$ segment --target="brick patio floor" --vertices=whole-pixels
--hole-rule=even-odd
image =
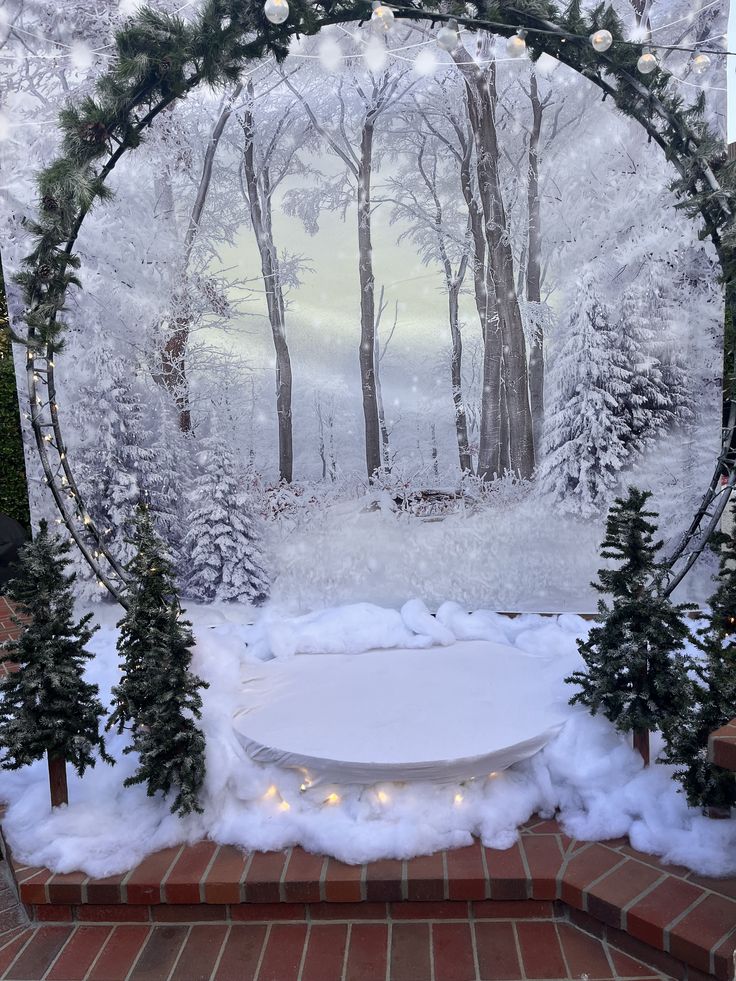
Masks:
[[[566,838],[556,822],[536,818],[526,824],[516,846],[504,851],[471,847],[407,861],[385,861],[354,867],[295,848],[281,852],[244,854],[233,848],[205,842],[152,854],[130,873],[97,881],[78,873],[60,875],[16,864],[13,868],[23,905],[18,907],[16,892],[6,882],[4,935],[0,938],[0,977],[12,981],[104,981],[229,978],[245,981],[520,981],[531,979],[675,978],[679,981],[732,980],[736,934],[736,880],[706,879],[634,851],[625,840],[593,844]],[[19,915],[30,915],[30,922],[18,922]]]

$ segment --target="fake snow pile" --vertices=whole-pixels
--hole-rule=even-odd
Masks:
[[[100,763],[81,780],[70,772],[70,806],[50,813],[45,762],[17,772],[0,772],[0,798],[10,804],[2,826],[17,860],[63,872],[79,870],[96,877],[123,872],[157,849],[206,837],[250,850],[280,849],[294,844],[353,864],[385,857],[404,858],[468,844],[474,834],[490,847],[511,847],[519,826],[535,812],[549,817],[557,810],[566,832],[579,838],[601,840],[628,834],[634,847],[708,875],[736,874],[736,821],[710,821],[688,807],[669,768],[658,764],[644,771],[637,755],[604,719],[567,707],[565,727],[539,754],[495,776],[452,785],[417,783],[317,788],[300,794],[301,774],[255,764],[244,752],[231,723],[243,682],[258,671],[260,660],[314,652],[359,653],[378,648],[424,648],[478,638],[509,644],[542,660],[551,679],[549,698],[565,703],[572,691],[562,679],[581,664],[575,640],[587,633],[588,623],[571,614],[548,619],[527,613],[515,619],[484,611],[469,614],[453,602],[444,604],[433,619],[420,601],[410,601],[400,612],[360,603],[288,619],[270,607],[251,625],[243,622],[249,611],[242,607],[188,607],[198,641],[192,668],[211,685],[203,694],[203,727],[207,741],[207,772],[203,814],[180,819],[171,815],[164,800],[147,797],[143,787],[123,788],[121,783],[136,768],[133,756],[122,756],[125,737],[110,736],[109,749],[118,762],[113,769]],[[96,657],[88,672],[106,698],[118,675],[114,625],[105,624],[91,641]],[[340,796],[338,804],[325,803],[332,792]]]

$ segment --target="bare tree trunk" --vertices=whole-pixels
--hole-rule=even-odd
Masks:
[[[650,755],[649,732],[647,728],[638,728],[633,730],[633,747],[641,756],[645,766],[650,765]]]
[[[66,767],[66,760],[62,754],[49,752],[47,756],[50,792],[51,806],[55,807],[68,804],[68,793]]]
[[[493,65],[485,72],[472,59],[462,44],[452,54],[465,78],[469,116],[475,142],[478,185],[484,220],[484,234],[488,249],[487,278],[494,285],[497,319],[485,325],[483,394],[481,417],[481,443],[478,472],[487,480],[501,472],[501,377],[505,383],[505,400],[508,412],[509,458],[511,472],[523,478],[530,478],[534,469],[534,450],[531,413],[529,401],[527,360],[522,321],[515,287],[513,261],[505,211],[501,193],[498,169],[499,153],[495,125],[495,70]]]
[[[391,460],[390,453],[390,443],[389,434],[386,423],[381,384],[380,366],[381,358],[380,345],[378,327],[376,327],[374,338],[374,362],[376,397],[381,444],[382,465],[385,470],[390,471]]]
[[[526,277],[526,301],[537,304],[541,303],[541,214],[539,188],[539,143],[542,120],[542,105],[539,96],[536,73],[532,71],[530,83],[530,98],[533,117],[529,140],[528,163],[528,239]],[[544,340],[542,323],[537,323],[530,345],[529,360],[529,388],[535,455],[537,459],[541,449],[544,421]]]
[[[239,82],[223,107],[211,134],[205,154],[202,172],[184,243],[184,254],[180,271],[182,291],[181,307],[177,310],[175,300],[171,320],[171,329],[161,351],[161,380],[176,400],[179,411],[179,427],[182,432],[189,432],[191,428],[191,416],[186,368],[186,355],[191,324],[191,318],[186,301],[186,281],[195,238],[199,230],[203,212],[210,186],[215,155],[223,132],[232,112],[232,104],[243,88]]]
[[[276,359],[276,400],[278,428],[279,476],[282,481],[291,482],[293,478],[293,447],[291,402],[292,398],[292,374],[290,356],[286,334],[285,308],[277,250],[274,243],[269,176],[267,167],[259,173],[255,158],[255,130],[252,110],[249,105],[244,114],[242,124],[245,137],[243,164],[251,221],[261,261],[261,270]],[[252,96],[252,83],[248,91]]]
[[[467,418],[462,388],[462,336],[459,324],[459,296],[460,284],[456,282],[451,282],[448,292],[449,320],[452,346],[451,355],[451,373],[452,395],[454,410],[456,435],[460,468],[463,473],[472,473],[472,460],[470,451]]]
[[[437,444],[436,427],[435,423],[431,423],[430,428],[431,457],[432,461],[432,470],[435,480],[439,480],[438,448]]]
[[[369,116],[362,127],[359,165],[357,179],[358,229],[361,333],[359,356],[365,433],[365,455],[368,478],[372,479],[381,466],[381,450],[375,366],[375,287],[372,260],[371,223],[371,185],[374,124]]]

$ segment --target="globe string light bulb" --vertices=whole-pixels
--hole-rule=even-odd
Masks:
[[[289,16],[290,11],[287,0],[266,0],[263,8],[266,19],[272,24],[279,25],[285,22]]]
[[[602,53],[608,50],[611,46],[613,41],[613,37],[610,31],[604,29],[595,32],[591,35],[590,39],[592,46],[596,52]]]
[[[439,47],[448,52],[451,52],[457,48],[459,44],[459,35],[457,22],[454,20],[449,20],[446,25],[441,28],[437,33],[436,40]]]
[[[372,7],[371,26],[373,30],[379,33],[388,33],[392,28],[394,24],[394,15],[393,11],[378,0],[373,0]]]
[[[511,58],[518,58],[522,57],[526,54],[527,48],[525,38],[527,32],[521,29],[515,34],[508,38],[506,45],[506,49],[507,55]]]
[[[649,74],[656,70],[659,65],[655,56],[648,48],[639,58],[637,64],[638,71],[643,74]]]
[[[692,63],[693,70],[696,74],[701,75],[707,71],[711,64],[711,60],[708,55],[700,53],[695,56]]]

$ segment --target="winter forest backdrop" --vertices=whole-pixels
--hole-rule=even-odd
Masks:
[[[674,172],[638,126],[620,116],[591,83],[552,58],[509,60],[502,40],[465,33],[452,56],[438,48],[428,27],[398,23],[387,39],[350,24],[297,43],[283,66],[264,60],[227,93],[199,90],[161,117],[145,142],[113,174],[114,201],[92,214],[79,241],[84,289],[73,292],[67,319],[73,327],[57,368],[72,461],[89,508],[124,558],[134,503],[145,494],[176,561],[185,595],[198,599],[245,599],[242,570],[252,529],[259,530],[273,598],[293,610],[362,599],[392,606],[418,595],[431,606],[447,599],[498,609],[585,610],[594,606],[591,588],[606,505],[629,482],[654,491],[666,539],[675,542],[708,482],[719,443],[723,306],[716,259],[667,189]],[[7,282],[29,248],[23,220],[37,207],[32,173],[55,153],[57,110],[90,90],[106,63],[114,30],[135,7],[127,0],[0,0],[2,250]],[[647,25],[639,25],[638,0],[618,0],[614,5],[632,33],[649,27],[658,41],[689,45],[724,33],[727,2],[654,0]],[[689,103],[706,90],[708,119],[724,132],[725,74],[719,58],[704,76],[694,74],[690,55],[673,51],[662,60]],[[33,513],[55,515],[28,442]],[[699,599],[710,590],[706,566],[687,580],[684,593]],[[197,0],[154,0],[153,6],[190,17]],[[87,599],[103,595],[80,560],[80,580]],[[19,327],[19,293],[9,284],[10,309]]]

